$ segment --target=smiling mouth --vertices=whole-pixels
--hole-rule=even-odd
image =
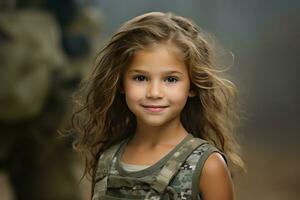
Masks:
[[[149,112],[153,113],[157,113],[161,112],[169,106],[154,105],[142,105],[142,107],[143,107]]]

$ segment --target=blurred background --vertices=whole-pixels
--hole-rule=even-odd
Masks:
[[[230,52],[234,53],[234,60],[229,62],[232,66],[229,72],[232,79],[238,86],[243,117],[242,124],[238,132],[248,173],[235,175],[235,185],[238,199],[289,200],[300,199],[300,176],[298,172],[300,168],[299,144],[300,134],[300,95],[298,74],[300,74],[300,11],[300,1],[292,0],[253,1],[221,0],[208,1],[194,0],[106,0],[0,0],[0,200],[27,199],[51,200],[88,199],[90,191],[88,180],[79,182],[83,167],[71,146],[72,137],[63,137],[56,131],[69,129],[72,110],[71,95],[81,79],[91,66],[96,54],[115,30],[124,22],[138,15],[152,11],[172,12],[190,18],[205,30],[212,34],[218,44],[224,48],[224,57],[232,58]]]

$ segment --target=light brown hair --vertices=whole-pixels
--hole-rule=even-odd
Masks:
[[[79,107],[78,111],[73,115],[72,122],[77,134],[77,138],[74,144],[75,148],[81,152],[86,157],[86,166],[84,174],[93,176],[97,161],[102,152],[114,144],[133,134],[136,126],[136,122],[135,117],[127,107],[124,96],[120,91],[122,87],[122,78],[125,68],[131,61],[134,56],[136,51],[149,47],[150,45],[165,42],[169,42],[176,46],[181,52],[185,63],[188,68],[191,84],[191,89],[196,93],[195,97],[188,98],[187,102],[181,114],[181,121],[186,130],[195,136],[209,141],[226,154],[233,163],[243,168],[243,162],[239,155],[238,145],[233,135],[238,116],[235,111],[236,101],[236,88],[234,84],[226,79],[222,78],[222,71],[216,69],[213,63],[213,51],[210,45],[205,39],[203,31],[190,20],[170,13],[151,12],[137,17],[125,23],[112,37],[106,46],[100,52],[92,73],[82,82],[82,86],[75,97]]]

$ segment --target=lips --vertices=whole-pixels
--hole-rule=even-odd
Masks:
[[[168,106],[158,105],[142,105],[142,107],[144,107],[148,112],[155,113],[159,113],[166,109]]]

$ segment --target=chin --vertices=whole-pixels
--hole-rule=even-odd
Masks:
[[[160,117],[156,116],[146,116],[148,117],[139,118],[141,119],[137,120],[137,124],[138,123],[142,124],[146,126],[151,126],[155,127],[164,125],[166,122],[165,120]]]
[[[149,121],[151,120],[146,120],[148,121],[143,121],[144,124],[148,126],[155,127],[159,127],[164,125],[165,123],[161,121],[157,121],[153,120]]]
[[[141,120],[142,123],[148,126],[157,127],[163,126],[168,124],[173,121],[172,119],[174,118],[166,118],[162,116],[149,116]]]

